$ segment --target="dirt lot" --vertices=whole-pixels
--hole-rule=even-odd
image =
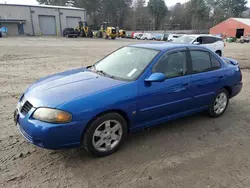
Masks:
[[[222,188],[249,187],[250,183],[250,81],[250,44],[227,44],[224,55],[238,59],[243,69],[244,88],[240,95],[231,100],[228,110],[222,118],[212,119],[203,114],[189,117],[130,135],[126,143],[119,152],[105,158],[92,158],[80,149],[75,149],[52,151],[39,148],[30,144],[21,136],[13,122],[12,114],[17,102],[17,97],[33,82],[39,78],[53,73],[91,64],[105,55],[123,45],[136,42],[132,40],[119,40],[115,41],[96,39],[33,38],[1,38],[0,43],[0,131],[0,187],[75,187],[96,187],[147,188],[151,187],[164,188]]]

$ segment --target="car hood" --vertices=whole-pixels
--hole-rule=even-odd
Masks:
[[[99,75],[86,69],[77,69],[75,70],[69,71],[57,74],[43,78],[39,80],[30,87],[29,87],[25,93],[25,96],[30,103],[35,107],[50,107],[55,108],[61,104],[68,102],[79,97],[82,97],[109,89],[126,83],[126,82],[113,79]]]

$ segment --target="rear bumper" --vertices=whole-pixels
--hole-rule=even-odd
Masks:
[[[232,89],[231,98],[235,97],[237,95],[241,92],[243,85],[242,81],[241,83],[235,85],[231,87]]]
[[[33,109],[25,116],[20,113],[19,113],[17,121],[17,125],[20,132],[24,137],[26,140],[33,144],[43,148],[50,149],[58,149],[76,147],[80,146],[81,141],[81,137],[84,129],[86,127],[87,121],[75,122],[73,122],[65,124],[52,124],[43,122],[30,118],[30,116],[34,111],[36,109]]]

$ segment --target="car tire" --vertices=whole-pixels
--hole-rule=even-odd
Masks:
[[[128,131],[127,124],[126,120],[119,114],[117,113],[108,113],[94,119],[89,125],[83,136],[82,142],[85,149],[90,153],[95,156],[100,157],[108,156],[116,151],[121,147],[125,140],[127,136]]]
[[[208,112],[211,117],[216,118],[222,116],[226,110],[228,106],[229,100],[229,94],[227,90],[225,89],[223,89],[219,91],[216,96],[213,100],[213,101],[210,106]]]

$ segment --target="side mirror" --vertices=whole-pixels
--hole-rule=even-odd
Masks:
[[[196,45],[200,45],[200,43],[199,42],[195,42],[192,44]]]
[[[145,82],[162,82],[166,80],[166,76],[162,73],[154,73],[150,75],[148,79],[147,77],[145,80]]]

